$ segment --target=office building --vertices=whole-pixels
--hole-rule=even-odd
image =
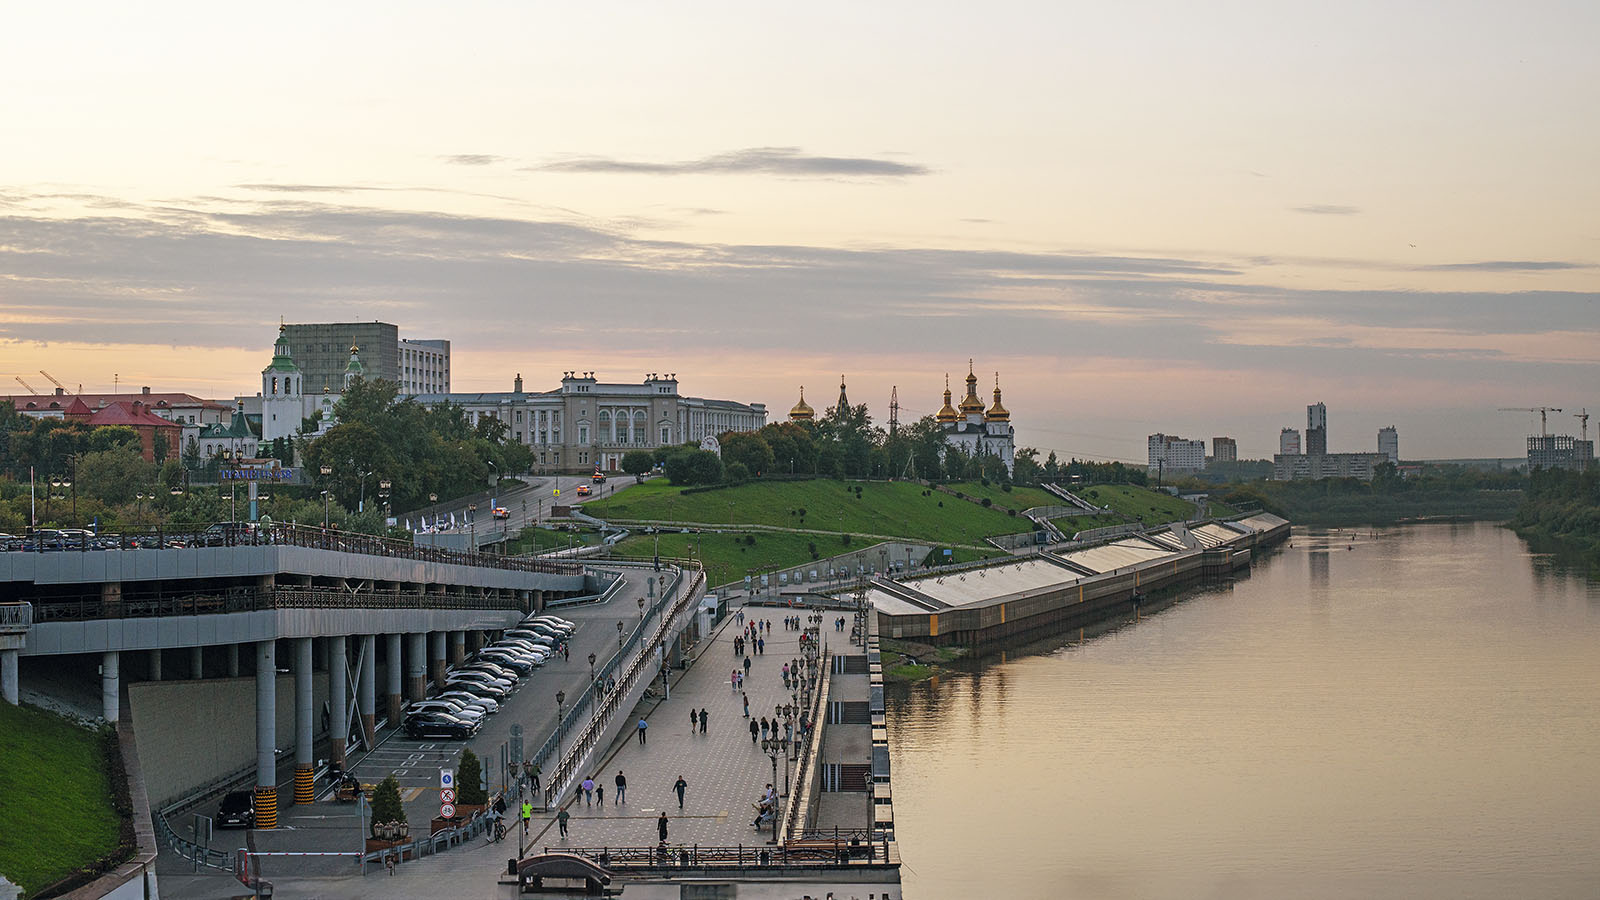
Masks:
[[[351,346],[358,347],[367,380],[381,379],[395,383],[401,395],[448,393],[451,389],[450,341],[444,340],[400,339],[395,324],[374,321],[366,322],[288,324],[281,331],[293,351],[293,358],[304,379],[304,393],[341,392]]]
[[[450,393],[450,342],[446,340],[419,340],[401,339],[399,343],[398,360],[399,369],[398,376],[399,394],[404,395]]]
[[[1212,438],[1212,463],[1232,463],[1237,461],[1237,445],[1234,438],[1222,436]]]
[[[1279,455],[1299,455],[1301,450],[1301,436],[1298,430],[1288,427],[1281,429]]]
[[[1307,426],[1305,436],[1305,454],[1314,456],[1327,453],[1328,441],[1325,404],[1318,402],[1307,407]]]
[[[1205,468],[1205,441],[1187,439],[1172,435],[1158,433],[1147,436],[1148,467],[1159,472],[1188,471],[1199,471]]]
[[[1392,425],[1379,429],[1378,436],[1378,449],[1379,453],[1386,455],[1392,463],[1398,464],[1399,460],[1397,429]]]

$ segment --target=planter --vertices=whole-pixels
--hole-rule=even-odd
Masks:
[[[366,842],[366,851],[370,853],[378,851],[385,851],[398,848],[409,843],[408,841],[382,839],[377,838],[369,838]],[[414,851],[408,846],[403,850],[397,850],[401,855],[401,860],[409,860],[414,858]]]

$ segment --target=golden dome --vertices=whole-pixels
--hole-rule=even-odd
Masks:
[[[951,405],[952,396],[948,384],[948,375],[946,375],[946,385],[943,396],[944,400],[943,406],[939,411],[936,418],[938,422],[947,424],[956,422],[959,418],[959,414]]]
[[[808,405],[804,399],[803,386],[800,389],[800,398],[798,403],[789,411],[789,419],[792,421],[809,421],[813,419],[815,414],[813,408]]]
[[[1001,389],[999,385],[998,374],[997,372],[994,393],[994,403],[985,414],[985,421],[992,422],[1009,422],[1009,413],[1003,406],[1001,400]]]
[[[984,404],[976,395],[977,378],[971,369],[971,363],[969,359],[969,374],[966,380],[967,386],[967,394],[961,403],[959,409],[962,414],[984,413]]]

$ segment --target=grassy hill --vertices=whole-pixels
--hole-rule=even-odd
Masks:
[[[1087,501],[1098,506],[1107,507],[1127,521],[1138,521],[1150,524],[1186,520],[1195,514],[1195,505],[1163,492],[1127,484],[1099,484],[1075,488],[1074,492]],[[1108,521],[1104,524],[1119,524]]]
[[[653,559],[658,545],[661,556],[685,558],[695,556],[704,561],[710,585],[719,585],[742,580],[748,574],[799,566],[870,546],[870,542],[856,538],[848,544],[843,543],[842,536],[763,532],[718,532],[692,533],[664,532],[659,535],[659,546],[656,535],[635,534],[615,545],[610,554],[614,557]],[[986,552],[957,548],[950,560],[956,562],[966,562],[989,556],[1004,556],[1004,552],[997,549]]]
[[[988,486],[978,482],[960,482],[944,485],[949,489],[980,500],[987,498],[995,505],[1020,511],[1041,506],[1057,506],[1066,505],[1066,501],[1040,488],[1013,485],[1009,491],[999,484],[991,482]]]
[[[1077,516],[1069,516],[1052,519],[1052,523],[1069,538],[1078,532],[1132,522],[1128,517],[1114,514],[1099,516],[1085,514]]]
[[[27,896],[118,850],[122,822],[114,808],[101,735],[39,709],[0,703],[0,821],[8,824],[0,829],[0,873],[19,885]]]
[[[619,495],[583,505],[588,514],[606,518],[723,524],[750,524],[915,538],[937,543],[979,543],[985,536],[1031,531],[1033,526],[1027,519],[951,497],[910,482],[879,483],[824,480],[770,482],[758,481],[735,487],[684,494],[683,489],[658,478],[631,488]]]

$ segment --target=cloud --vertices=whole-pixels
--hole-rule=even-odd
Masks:
[[[486,154],[453,154],[438,157],[443,161],[454,165],[475,166],[485,166],[504,161],[508,158],[502,156]]]
[[[1290,211],[1315,215],[1333,215],[1340,216],[1361,214],[1362,210],[1360,207],[1344,205],[1314,204],[1292,207]]]
[[[580,157],[533,166],[529,170],[574,173],[611,173],[673,175],[696,174],[771,174],[795,177],[904,177],[930,174],[931,170],[921,165],[861,157],[834,157],[806,155],[795,147],[766,147],[740,150],[704,157],[698,160],[664,163],[597,157]]]
[[[1504,272],[1527,271],[1551,271],[1594,268],[1594,264],[1565,261],[1533,261],[1503,260],[1442,264],[1413,267],[1418,271],[1481,271]]]
[[[232,185],[238,189],[254,191],[288,193],[345,193],[367,191],[385,191],[391,188],[366,186],[344,185],[247,183]]]

